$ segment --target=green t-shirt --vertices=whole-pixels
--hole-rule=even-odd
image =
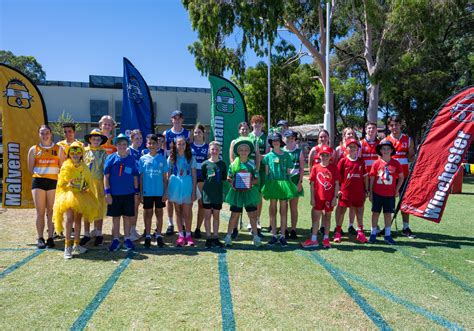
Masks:
[[[289,153],[284,151],[283,150],[283,154],[277,154],[273,150],[264,156],[262,161],[262,165],[268,165],[269,171],[266,177],[267,180],[289,180],[288,169],[293,168],[293,162]]]
[[[264,155],[266,151],[267,143],[267,136],[263,131],[261,135],[257,137],[252,131],[249,135],[249,136],[254,142],[254,146],[259,148],[260,155]]]
[[[300,167],[300,156],[302,151],[300,148],[296,148],[292,151],[288,150],[286,146],[282,149],[285,151],[289,153],[293,164],[292,165],[290,172],[290,176],[292,176],[299,175]]]
[[[222,204],[223,200],[223,184],[227,177],[227,167],[224,161],[220,160],[214,163],[209,160],[207,160],[202,163],[201,171],[202,177],[204,181],[203,185],[202,202],[205,204]]]

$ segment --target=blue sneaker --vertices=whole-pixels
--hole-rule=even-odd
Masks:
[[[129,250],[133,250],[135,249],[135,245],[134,244],[130,239],[126,239],[124,243],[126,249]]]
[[[114,239],[112,242],[112,243],[109,247],[109,252],[114,252],[119,250],[121,245],[120,246],[120,241],[118,239]]]
[[[376,243],[376,236],[378,235],[374,234],[371,234],[369,238],[369,243],[374,244]]]
[[[396,244],[392,237],[390,236],[384,236],[384,240],[387,244],[391,245],[395,245]]]

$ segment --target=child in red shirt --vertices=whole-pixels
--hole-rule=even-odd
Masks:
[[[398,195],[399,190],[403,182],[404,178],[402,167],[398,161],[392,158],[395,153],[395,149],[392,143],[384,138],[376,148],[377,154],[381,157],[373,163],[370,173],[370,199],[372,202],[372,227],[369,242],[376,243],[377,225],[379,216],[383,206],[385,229],[384,241],[393,246],[395,243],[391,236],[391,215],[394,211],[395,207],[395,199]]]
[[[341,180],[341,189],[338,193],[339,201],[336,211],[336,227],[334,233],[334,242],[341,242],[342,228],[343,219],[347,208],[355,207],[358,226],[357,235],[356,239],[362,243],[368,242],[363,231],[363,217],[365,197],[368,191],[368,179],[364,161],[358,156],[359,148],[359,143],[355,138],[351,138],[346,141],[346,148],[349,153],[338,162],[338,168]]]
[[[311,191],[312,220],[313,222],[311,237],[301,245],[306,248],[316,247],[318,246],[317,233],[319,226],[319,222],[323,214],[327,216],[323,218],[323,224],[325,231],[323,239],[323,248],[330,248],[329,238],[330,220],[331,213],[337,201],[337,196],[336,194],[339,190],[339,173],[336,166],[330,162],[333,151],[331,147],[326,145],[321,147],[318,155],[322,162],[313,165],[309,179],[311,183],[310,187]]]

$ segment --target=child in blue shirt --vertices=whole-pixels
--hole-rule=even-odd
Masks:
[[[157,226],[155,232],[158,247],[164,247],[162,234],[163,212],[167,198],[167,186],[168,182],[167,177],[168,167],[166,158],[162,154],[158,154],[158,151],[161,147],[164,138],[162,134],[151,134],[146,137],[146,146],[149,151],[149,153],[141,157],[139,163],[139,171],[141,175],[140,186],[144,212],[145,236],[144,248],[150,248],[151,244],[151,225],[154,209],[157,220]]]
[[[120,249],[120,243],[119,239],[120,231],[120,219],[123,215],[123,226],[125,237],[125,247],[129,250],[134,249],[134,245],[130,237],[130,226],[135,214],[135,204],[139,198],[138,177],[139,175],[136,161],[128,152],[129,138],[123,134],[119,134],[115,140],[117,151],[109,156],[105,161],[104,170],[104,184],[105,196],[107,204],[107,216],[111,216],[113,220],[112,236],[113,240],[111,245],[108,251],[116,251]]]
[[[197,188],[201,194],[203,190],[204,177],[203,179],[202,174],[201,170],[203,162],[204,162],[208,159],[209,149],[209,144],[206,143],[204,137],[205,129],[202,124],[198,123],[195,127],[193,131],[193,141],[191,145],[192,154],[196,160],[197,167],[196,172],[197,184]],[[204,210],[202,200],[202,196],[200,199],[198,195],[198,211],[197,215],[196,228],[194,234],[194,238],[201,238],[201,231],[200,229],[204,219]]]

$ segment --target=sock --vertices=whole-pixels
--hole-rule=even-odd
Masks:
[[[96,236],[102,236],[102,231],[100,230],[96,230]]]
[[[324,235],[323,239],[325,240],[330,238],[329,237],[328,235]]]
[[[156,237],[159,238],[157,237],[162,237],[162,235],[161,234],[157,234]]]
[[[385,227],[385,236],[390,236],[391,234],[391,227],[389,226],[390,227]]]
[[[84,234],[84,236],[90,237],[90,231],[85,231]]]
[[[71,243],[69,239],[65,239],[65,247],[70,247],[71,245]]]
[[[169,218],[168,221],[168,226],[173,226],[173,218]]]
[[[349,228],[354,226],[352,225],[355,223],[349,223]]]
[[[363,232],[363,226],[359,226],[358,229],[359,232]]]
[[[371,235],[376,235],[377,233],[377,227],[372,227],[371,230]]]
[[[133,231],[136,231],[136,226],[131,226],[130,229],[131,233]]]
[[[179,237],[184,237],[184,234],[181,230],[179,233],[178,231]]]
[[[403,222],[403,230],[407,230],[405,229],[409,228],[409,223],[407,222]]]
[[[129,240],[130,237],[128,236],[124,236],[124,241]]]
[[[191,232],[187,231],[186,233],[186,237],[191,237]]]
[[[119,238],[118,237],[114,237],[113,240],[119,240]]]
[[[311,241],[317,241],[317,236],[315,235],[311,235]]]
[[[336,226],[335,232],[341,232],[342,228],[342,226]]]
[[[146,238],[150,238],[151,240],[151,236],[152,235],[148,234],[147,233]]]
[[[79,239],[74,239],[74,246],[78,246],[79,244]]]

